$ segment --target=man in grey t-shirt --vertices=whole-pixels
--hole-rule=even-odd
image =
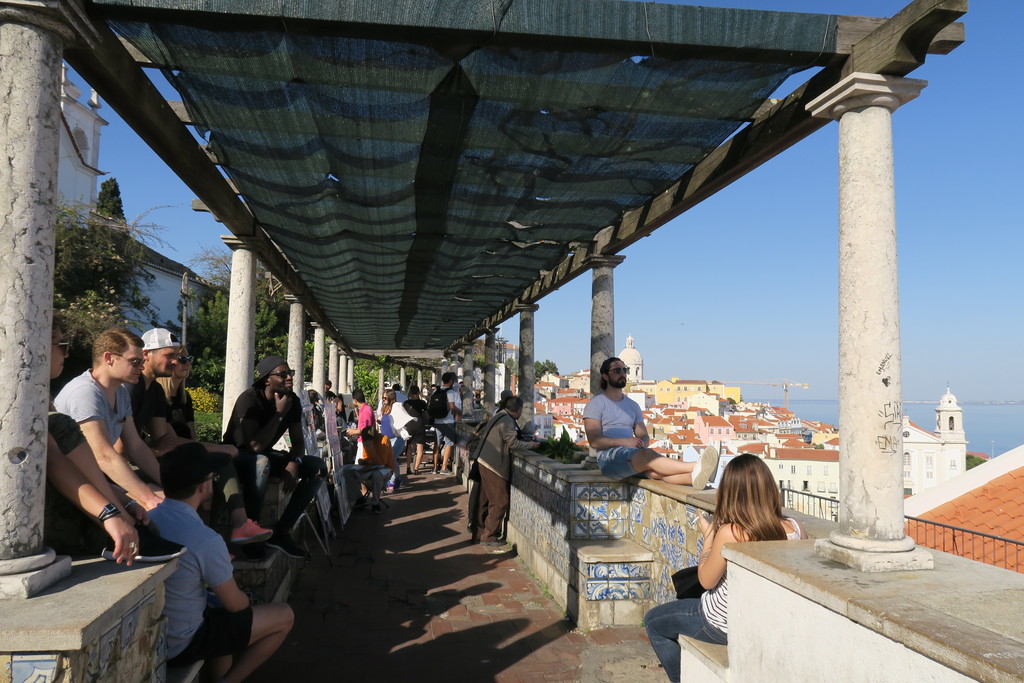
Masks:
[[[628,369],[619,358],[612,357],[605,360],[600,367],[602,393],[594,397],[583,410],[584,424],[589,444],[597,451],[597,460],[603,474],[618,481],[635,475],[645,476],[672,484],[691,485],[700,491],[717,472],[719,458],[717,450],[710,446],[704,450],[698,463],[690,463],[662,456],[649,447],[650,440],[639,405],[623,393],[627,380]]]

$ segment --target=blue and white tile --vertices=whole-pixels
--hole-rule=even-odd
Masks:
[[[42,654],[32,653],[30,654],[12,654],[10,665],[10,682],[15,683],[53,683],[56,679],[58,672],[58,663],[59,655],[55,653],[51,654]]]
[[[629,579],[612,579],[608,581],[608,595],[607,599],[619,600],[622,599],[629,599],[630,595],[629,589],[630,581]]]
[[[131,611],[122,618],[121,627],[121,634],[120,651],[123,653],[129,646],[134,638],[142,605],[138,604]]]
[[[590,537],[590,527],[588,522],[582,521],[574,521],[572,525],[572,538],[580,539]]]
[[[106,673],[117,642],[120,624],[116,624],[100,637],[99,668],[101,677]]]
[[[606,520],[592,520],[589,524],[589,537],[595,539],[605,539],[610,537],[609,526],[609,522]]]
[[[607,528],[609,536],[613,538],[621,538],[625,536],[626,525],[624,520],[620,519],[612,519],[607,521]]]
[[[585,595],[587,600],[603,600],[608,599],[608,594],[609,590],[607,581],[587,581],[585,587]]]

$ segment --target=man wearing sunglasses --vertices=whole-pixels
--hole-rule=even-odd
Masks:
[[[621,359],[613,357],[605,360],[600,367],[602,393],[594,397],[583,410],[584,423],[589,445],[597,451],[597,458],[602,474],[616,480],[637,476],[660,480],[673,484],[690,485],[699,490],[704,489],[717,472],[719,457],[717,450],[710,446],[704,450],[700,459],[696,464],[662,456],[648,446],[650,441],[640,406],[623,392],[628,380],[628,369]]]
[[[102,332],[93,343],[92,368],[69,382],[53,400],[57,411],[70,416],[78,423],[102,471],[147,510],[153,509],[163,499],[158,460],[139,435],[131,418],[131,402],[128,386],[138,382],[145,362],[142,340],[127,329],[115,328]],[[138,468],[138,473],[131,467],[133,462]]]
[[[290,500],[274,528],[274,532],[267,545],[280,550],[291,557],[304,558],[306,553],[291,539],[290,531],[314,496],[319,485],[318,479],[326,475],[326,466],[321,458],[304,454],[301,405],[293,390],[294,372],[281,356],[269,356],[256,365],[257,379],[249,389],[241,393],[236,400],[224,436],[224,442],[236,446],[243,455],[247,452],[266,455],[270,462],[270,476],[282,479],[286,491],[294,489]],[[242,457],[235,460],[245,491],[255,490],[256,476],[254,459],[251,470],[245,466],[250,460]],[[263,499],[246,497],[246,505],[250,517],[258,518]],[[273,449],[286,432],[291,445],[288,453]]]

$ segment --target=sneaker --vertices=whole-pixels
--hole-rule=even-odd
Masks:
[[[453,470],[449,468],[447,469],[442,469],[439,474],[446,475],[451,475],[453,474]]]
[[[280,551],[287,556],[296,559],[304,559],[308,556],[305,551],[295,543],[291,536],[286,533],[275,533],[265,544],[269,547],[274,548]]]
[[[232,531],[231,536],[231,542],[235,544],[240,545],[265,541],[273,535],[273,531],[260,527],[257,523],[250,519],[246,519],[245,523],[240,527]]]
[[[371,508],[371,512],[374,514],[381,514],[381,506],[378,504],[374,504]]]
[[[187,552],[187,548],[181,545],[168,540],[161,537],[149,529],[146,525],[139,524],[135,526],[139,536],[139,548],[134,558],[135,562],[147,562],[151,563],[164,562],[179,557]],[[105,548],[100,555],[105,559],[115,561],[112,549]]]
[[[709,446],[702,452],[701,457],[691,475],[693,487],[698,490],[703,490],[716,475],[719,463],[719,453],[713,446]]]

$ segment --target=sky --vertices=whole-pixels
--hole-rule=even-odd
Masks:
[[[1024,46],[1016,31],[1024,21],[1024,3],[1017,0],[972,0],[965,22],[967,41],[949,55],[929,55],[925,65],[909,75],[929,82],[920,96],[898,110],[893,116],[900,285],[904,400],[936,400],[948,385],[961,401],[1024,400],[1024,365],[1013,354],[1024,334],[1021,261],[1024,249],[1023,171],[1024,139],[1017,122],[1024,100],[1019,64],[1024,63]],[[791,389],[791,398],[828,400],[837,398],[838,216],[838,123],[830,124],[621,253],[627,258],[615,271],[616,351],[631,334],[644,359],[644,376],[762,383],[743,386],[745,397],[781,399],[781,389],[766,384],[807,383],[808,389]],[[98,112],[111,124],[103,130],[99,167],[119,181],[128,218],[146,213],[149,221],[165,226],[159,251],[186,264],[202,249],[217,246],[226,230],[208,214],[191,211],[192,193],[107,106]],[[536,316],[536,358],[554,360],[563,373],[585,368],[589,361],[591,277],[587,273],[542,300]],[[910,0],[701,0],[700,5],[885,17],[899,12]],[[518,344],[518,323],[515,317],[501,326],[501,335]],[[800,72],[779,91],[787,95],[813,72]]]

